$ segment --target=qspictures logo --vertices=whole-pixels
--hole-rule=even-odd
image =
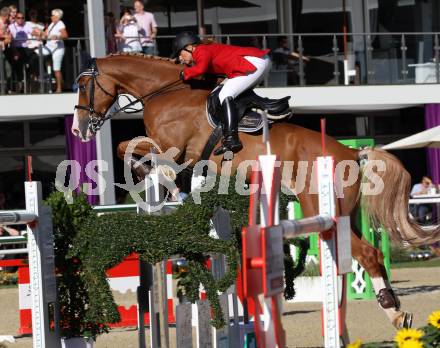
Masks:
[[[83,192],[88,195],[102,195],[109,185],[114,185],[126,191],[140,208],[151,212],[161,210],[171,194],[178,191],[175,182],[177,175],[190,166],[190,160],[179,165],[176,160],[180,153],[178,149],[173,147],[164,152],[160,148],[152,139],[144,137],[137,137],[130,142],[125,153],[124,162],[129,164],[137,144],[148,142],[155,151],[144,156],[137,161],[136,165],[143,165],[150,169],[150,176],[139,182],[135,183],[129,166],[124,164],[124,177],[125,183],[107,183],[98,169],[102,172],[109,171],[109,166],[106,161],[96,160],[89,161],[83,169],[77,160],[65,160],[58,164],[55,183],[57,190],[63,192],[67,203],[73,203],[72,192],[80,188],[80,176],[82,169],[89,179],[97,185],[82,187]],[[193,168],[194,177],[199,177],[205,172],[207,176],[198,182],[202,183],[191,192],[196,204],[201,204],[201,193],[213,190],[216,185],[216,180],[220,180],[217,194],[227,194],[232,181],[231,177],[235,175],[235,191],[241,195],[249,195],[257,191],[257,186],[246,183],[245,178],[248,171],[256,167],[257,160],[245,160],[239,163],[234,175],[231,161],[224,161],[220,169],[214,161],[204,160],[196,163]],[[335,169],[335,193],[337,198],[344,198],[344,189],[356,184],[362,178],[360,186],[362,195],[378,195],[384,190],[384,183],[381,176],[386,172],[386,162],[379,160],[370,160],[360,166],[358,162],[351,160],[344,160],[337,163]],[[296,195],[305,191],[309,194],[318,194],[317,177],[317,162],[303,161],[296,163],[292,161],[279,161],[274,164],[281,168],[281,191],[288,195]],[[149,202],[146,202],[142,195],[144,191],[148,192]],[[232,159],[233,153],[225,153],[225,159]],[[164,193],[161,197],[156,192],[159,186]]]

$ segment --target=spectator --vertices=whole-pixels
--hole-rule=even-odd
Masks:
[[[105,25],[106,48],[106,50],[108,54],[117,52],[117,47],[115,37],[116,31],[116,27],[114,15],[112,12],[107,12],[104,17]]]
[[[9,17],[10,11],[8,7],[3,7],[0,11],[0,48],[4,51],[8,44],[10,43],[11,39],[8,26],[9,24]]]
[[[32,8],[29,12],[29,21],[26,23],[31,27],[32,31],[31,35],[28,36],[29,40],[27,45],[31,52],[30,62],[31,70],[32,77],[36,80],[39,73],[39,64],[38,55],[34,52],[42,45],[42,41],[40,38],[40,34],[44,29],[44,25],[38,21],[38,11]]]
[[[271,52],[272,58],[274,65],[275,69],[281,71],[285,70],[288,75],[287,81],[288,85],[294,85],[299,83],[298,72],[298,61],[300,57],[298,53],[291,50],[288,45],[288,40],[286,36],[278,37],[278,47]],[[307,57],[303,56],[302,58],[304,62],[308,62],[311,60]]]
[[[152,13],[144,11],[144,6],[142,1],[135,1],[134,3],[135,13],[134,17],[135,17],[141,30],[140,31],[141,42],[142,50],[144,54],[155,55],[155,39],[157,35],[157,24],[154,16]]]
[[[63,40],[68,38],[68,33],[67,33],[65,25],[61,19],[63,16],[63,11],[60,9],[54,9],[51,13],[51,23],[49,26],[44,32],[40,32],[40,38],[48,40],[43,48],[43,54],[46,56],[51,55],[52,59],[53,70],[55,75],[56,81],[56,93],[62,93],[62,78],[61,67],[64,54],[65,50]]]
[[[120,39],[121,47],[122,52],[141,52],[142,50],[139,33],[141,29],[140,28],[134,16],[131,15],[130,11],[127,9],[123,11],[120,21],[120,25],[118,31],[115,35],[115,37]]]
[[[29,62],[32,53],[28,47],[28,36],[32,34],[31,26],[27,24],[23,13],[17,12],[15,19],[15,22],[9,25],[9,31],[12,37],[12,43],[11,48],[8,52],[7,56],[12,68],[12,77],[17,83],[17,92],[22,92],[23,85],[22,85],[24,78],[23,71],[25,67]]]
[[[9,8],[9,24],[13,24],[15,21],[18,10],[16,6],[14,5],[10,5]]]
[[[36,9],[31,9],[29,12],[29,19],[26,23],[31,27],[32,31],[31,35],[29,37],[28,44],[28,48],[33,49],[35,49],[39,47],[42,43],[39,33],[43,31],[44,29],[44,25],[40,22],[38,20],[38,13]]]
[[[436,188],[433,184],[431,178],[427,176],[423,176],[421,182],[414,185],[410,193],[411,197],[416,198],[421,195],[427,195],[436,192]],[[416,219],[419,223],[425,223],[432,218],[433,207],[432,204],[416,204],[411,207],[411,213]]]
[[[3,226],[0,226],[0,236],[19,236],[20,234],[21,233],[17,230],[16,229],[5,226],[1,225]]]

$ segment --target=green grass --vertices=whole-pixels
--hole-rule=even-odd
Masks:
[[[414,268],[435,267],[440,267],[440,258],[433,258],[433,259],[421,261],[411,261],[395,263],[391,264],[391,268]]]
[[[18,284],[10,284],[6,285],[0,285],[0,289],[14,288],[18,288]]]

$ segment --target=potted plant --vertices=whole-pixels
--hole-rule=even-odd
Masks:
[[[108,326],[104,323],[95,320],[89,316],[87,312],[89,301],[87,290],[83,279],[83,275],[81,263],[76,257],[68,255],[73,246],[74,239],[81,225],[95,214],[83,194],[75,195],[72,204],[67,203],[63,193],[59,192],[54,192],[47,198],[46,203],[52,208],[54,243],[55,262],[58,293],[58,299],[60,311],[60,331],[63,347],[84,347],[91,348],[96,337],[100,334],[108,331]]]

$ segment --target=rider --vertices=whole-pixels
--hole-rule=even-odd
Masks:
[[[222,107],[222,121],[223,141],[221,146],[214,151],[214,155],[220,155],[228,151],[237,152],[241,150],[242,146],[238,134],[238,116],[236,107],[234,101],[235,98],[248,89],[258,84],[270,67],[270,60],[268,55],[269,49],[263,50],[253,47],[243,47],[221,44],[210,41],[201,41],[197,35],[191,32],[182,32],[175,37],[173,44],[173,58],[179,57],[180,61],[187,65],[180,73],[180,78],[185,81],[192,79],[206,73],[219,74],[227,76],[222,89],[219,94],[220,103]]]

